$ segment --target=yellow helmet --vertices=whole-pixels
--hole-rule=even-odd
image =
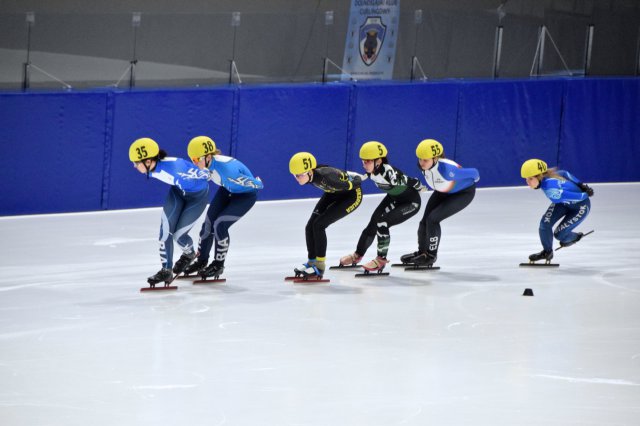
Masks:
[[[434,139],[425,139],[419,143],[416,149],[416,154],[419,159],[429,159],[443,155],[444,151],[443,147],[440,142]]]
[[[215,154],[216,150],[217,150],[215,142],[210,138],[206,136],[199,136],[192,138],[188,145],[188,155],[190,159],[197,159],[204,156],[211,154]]]
[[[522,178],[527,178],[539,175],[545,173],[548,169],[547,165],[544,161],[537,159],[532,159],[525,161],[522,165],[521,170],[521,174]]]
[[[360,149],[359,155],[362,160],[374,160],[380,158],[386,157],[388,154],[387,148],[380,142],[374,141],[371,141],[364,143]]]
[[[156,157],[159,153],[159,147],[157,143],[153,140],[149,138],[140,138],[132,143],[129,149],[129,157],[132,162],[139,162],[147,159]]]
[[[317,167],[317,162],[315,158],[311,153],[305,152],[298,152],[291,157],[289,164],[289,169],[291,173],[296,175],[305,173],[311,171]]]

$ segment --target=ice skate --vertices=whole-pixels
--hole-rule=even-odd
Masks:
[[[417,266],[431,266],[435,263],[437,259],[437,255],[431,253],[425,252],[426,253],[421,253],[416,256],[412,259],[412,263],[413,263]]]
[[[414,252],[406,254],[401,256],[400,259],[400,263],[393,263],[389,266],[394,267],[402,267],[404,268],[414,266],[412,259],[420,254],[419,250]]]
[[[382,257],[379,256],[374,259],[370,261],[363,265],[362,266],[365,270],[371,272],[375,272],[382,271],[388,262],[388,260]]]
[[[385,258],[379,256],[374,259],[361,266],[364,268],[364,272],[362,273],[355,274],[355,277],[376,277],[387,276],[390,274],[382,271],[388,262],[389,261]]]
[[[410,263],[407,264],[405,271],[435,270],[439,270],[441,268],[433,266],[437,259],[437,255],[427,252],[423,252],[425,253],[420,253],[410,259]]]
[[[532,262],[538,261],[544,259],[547,263],[550,262],[553,257],[553,253],[551,250],[547,251],[544,250],[538,253],[535,253],[529,256],[529,260]]]
[[[294,273],[296,278],[298,277],[302,277],[304,274],[304,272],[311,268],[313,268],[313,266],[316,262],[315,259],[310,259],[305,263],[301,264],[301,265],[294,268]]]
[[[155,287],[155,285],[161,282],[164,282],[165,286],[171,283],[174,277],[171,269],[167,268],[163,268],[152,276],[148,277],[147,281],[151,287]]]
[[[321,261],[315,261],[314,263],[309,265],[309,267],[308,267],[302,271],[301,272],[304,278],[305,277],[312,277],[316,276],[321,278],[324,274],[325,266],[325,262]]]
[[[419,251],[414,251],[416,252],[406,254],[401,256],[399,260],[403,263],[401,264],[408,264],[413,263],[412,260],[414,258],[420,254]]]
[[[552,264],[551,261],[553,258],[553,251],[548,251],[542,250],[541,252],[533,254],[529,256],[529,263],[521,263],[520,266],[545,266],[556,267],[560,264]],[[540,260],[544,260],[544,263],[534,263]]]
[[[201,279],[193,281],[193,284],[202,284],[221,283],[226,282],[226,278],[218,278],[224,271],[224,265],[218,261],[214,261],[207,267],[205,261],[205,267],[200,268],[197,272]]]
[[[330,282],[330,279],[323,279],[325,268],[325,261],[317,261],[311,258],[308,262],[298,267],[294,268],[294,276],[285,277],[285,281],[289,281],[295,283],[319,283]]]
[[[347,270],[357,268],[359,268],[361,265],[358,264],[363,258],[355,253],[352,253],[341,258],[338,265],[329,267],[333,270]]]
[[[560,246],[564,248],[564,247],[568,247],[576,243],[581,240],[584,235],[583,233],[579,232],[578,231],[577,236],[574,240],[567,242],[560,242]]]
[[[343,256],[340,260],[340,266],[354,266],[358,264],[362,259],[362,256],[361,256],[354,252],[354,253]]]
[[[200,269],[198,273],[204,279],[211,277],[214,279],[218,279],[218,277],[222,274],[224,270],[224,266],[221,262],[213,261],[210,265],[205,268]]]
[[[560,242],[560,247],[556,248],[556,251],[561,249],[567,247],[571,246],[579,241],[583,238],[589,235],[595,231],[593,230],[590,231],[585,233],[580,233],[582,232],[575,233],[579,236],[573,240],[569,242]]]
[[[192,251],[193,252],[187,253],[183,253],[177,262],[176,261],[173,267],[173,273],[178,275],[182,273],[191,263],[196,257],[196,253]]]
[[[301,272],[301,276],[293,280],[294,283],[315,283],[330,282],[330,279],[323,279],[325,268],[325,261],[316,261],[312,263],[308,267]]]
[[[149,283],[149,287],[145,287],[140,289],[142,292],[148,291],[161,290],[175,290],[179,287],[170,285],[173,281],[177,275],[173,275],[171,268],[163,268],[152,276],[147,278],[147,282]],[[159,283],[163,283],[164,285],[157,287],[155,285]]]
[[[207,262],[204,260],[196,260],[196,261],[192,263],[184,269],[183,273],[184,272],[185,276],[195,274],[193,275],[198,274],[199,271],[207,266]]]

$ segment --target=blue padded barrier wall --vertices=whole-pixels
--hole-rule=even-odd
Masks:
[[[128,148],[133,141],[140,137],[151,137],[172,157],[188,158],[187,145],[191,138],[201,135],[210,136],[222,152],[228,155],[231,147],[231,134],[233,103],[235,90],[229,89],[135,92],[120,92],[115,94],[113,109],[113,137],[107,203],[108,209],[116,209],[162,205],[169,190],[167,185],[155,179],[148,179],[134,169],[128,157]]]
[[[308,185],[301,188],[289,172],[288,163],[292,155],[300,151],[312,152],[319,162],[341,168],[345,167],[346,145],[348,126],[350,85],[299,85],[297,86],[272,86],[240,89],[239,103],[237,148],[234,154],[256,175],[261,177],[266,187],[260,191],[259,199],[320,197],[321,191]]]
[[[640,181],[640,78],[569,79],[565,78],[503,81],[451,81],[416,83],[347,83],[227,87],[185,90],[99,90],[87,92],[56,92],[0,93],[0,215],[115,209],[162,205],[168,189],[161,181],[149,180],[134,170],[128,159],[128,147],[134,139],[145,136],[154,138],[173,156],[187,157],[186,146],[191,137],[204,134],[213,138],[223,153],[239,158],[266,183],[259,199],[320,197],[320,191],[309,186],[300,187],[288,172],[288,160],[294,152],[310,150],[320,162],[362,172],[358,152],[363,141],[380,139],[389,149],[391,162],[411,176],[420,176],[416,166],[415,147],[422,138],[436,138],[443,143],[447,156],[467,167],[478,167],[481,175],[480,186],[524,185],[518,171],[523,160],[535,157],[569,170],[586,182]],[[364,184],[367,192],[378,192],[370,183]]]
[[[542,158],[551,165],[556,165],[560,132],[561,104],[564,84],[560,81],[534,81],[498,82],[461,82],[461,91],[458,122],[458,133],[455,160],[464,167],[474,167],[480,170],[480,186],[522,185],[523,181],[519,174],[522,162],[530,158]]]
[[[443,143],[445,150],[453,152],[456,140],[456,130],[459,84],[453,83],[442,83],[438,84],[362,84],[355,86],[357,103],[355,107],[353,143],[348,164],[349,169],[360,173],[364,172],[359,155],[359,149],[364,142],[374,140],[382,142],[389,151],[389,162],[409,176],[420,178],[415,150],[419,142],[427,138],[437,139]],[[372,182],[366,182],[363,186],[366,193],[380,192]]]
[[[640,79],[607,79],[567,81],[567,90],[564,105],[559,164],[570,171],[580,179],[597,182],[614,181],[640,181]]]
[[[102,93],[31,93],[27,94],[0,94],[0,156],[2,164],[0,168],[0,215],[5,215],[92,210],[101,210],[105,140],[106,95]]]

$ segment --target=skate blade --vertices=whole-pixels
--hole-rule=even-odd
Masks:
[[[191,283],[195,285],[200,284],[207,284],[220,283],[224,283],[226,282],[226,278],[212,278],[210,279],[201,279],[195,280]]]
[[[437,266],[426,266],[412,265],[414,266],[406,267],[405,267],[404,271],[423,271],[434,270],[438,270],[441,268]]]
[[[200,276],[197,274],[189,274],[187,275],[182,275],[177,277],[176,279],[179,280],[196,279]]]
[[[391,274],[387,272],[377,272],[373,271],[371,272],[367,271],[367,272],[355,274],[354,276],[357,277],[367,277],[371,278],[384,276],[388,276]]]
[[[575,242],[574,242],[569,245],[565,246],[561,246],[555,249],[555,251],[557,251],[563,248],[570,247],[580,241],[577,241]],[[583,234],[580,240],[581,241],[583,238],[593,233],[596,230],[592,230]]]
[[[298,276],[287,276],[283,279],[286,281],[291,281],[301,279],[304,277],[301,275]]]
[[[519,266],[522,267],[557,267],[561,266],[559,264],[549,263],[520,263]]]
[[[392,266],[390,267],[411,267],[415,265],[412,263],[395,263],[390,265]]]
[[[358,264],[353,264],[351,265],[342,265],[330,266],[330,268],[328,269],[335,270],[348,270],[352,269],[359,268],[362,266]]]
[[[176,290],[179,288],[176,286],[166,286],[162,285],[164,286],[148,287],[144,287],[139,290],[142,292],[146,292],[161,291],[172,290]]]
[[[293,283],[298,284],[309,284],[322,283],[326,283],[330,282],[330,279],[326,279],[317,277],[311,277],[307,278],[299,278],[292,280]]]

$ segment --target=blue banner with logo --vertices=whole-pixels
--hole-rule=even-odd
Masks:
[[[395,58],[397,37],[399,24],[400,0],[352,0],[349,22],[342,68],[344,72],[343,79],[353,78],[357,80],[378,79],[391,79],[393,75],[393,69]]]

